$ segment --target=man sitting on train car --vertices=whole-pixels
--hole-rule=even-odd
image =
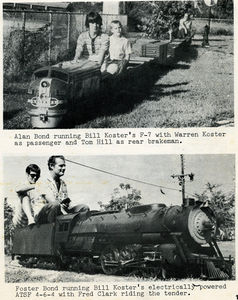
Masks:
[[[108,53],[109,45],[109,38],[107,34],[101,32],[102,20],[101,16],[95,12],[90,12],[86,17],[85,25],[88,30],[86,32],[82,32],[78,37],[76,49],[75,53],[74,62],[77,62],[81,57],[85,57],[92,61],[94,61],[100,65],[102,72],[106,70],[106,62]]]
[[[192,21],[191,17],[189,13],[185,13],[183,18],[181,20],[180,18],[179,27],[178,38],[183,39],[187,36],[191,36],[192,34]]]
[[[31,164],[26,167],[26,173],[27,179],[26,183],[22,184],[16,188],[16,192],[18,196],[19,200],[18,200],[13,218],[13,223],[14,227],[19,228],[35,223],[34,216],[34,214],[32,206],[32,201],[36,201],[34,200],[39,197],[38,191],[37,191],[36,187],[36,183],[40,177],[41,170],[40,169],[36,164]]]
[[[54,222],[56,217],[61,214],[74,213],[81,211],[86,211],[90,209],[87,206],[82,204],[70,207],[70,200],[68,197],[67,187],[65,182],[60,178],[64,175],[66,167],[65,160],[64,156],[58,155],[60,156],[51,156],[48,161],[48,167],[50,174],[46,181],[44,188],[44,196],[46,203],[37,214],[36,219],[37,223],[43,224],[44,223],[50,223]]]

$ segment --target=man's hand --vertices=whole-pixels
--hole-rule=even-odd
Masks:
[[[126,68],[129,62],[128,60],[124,59],[122,60],[121,61],[118,66],[119,67],[118,74],[121,74]]]
[[[71,201],[70,198],[65,198],[65,199],[60,202],[62,203],[60,203],[62,208],[67,211],[67,210],[69,207]]]

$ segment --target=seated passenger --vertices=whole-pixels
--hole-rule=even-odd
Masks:
[[[115,20],[111,22],[111,31],[112,35],[110,36],[109,53],[110,59],[109,64],[107,67],[107,72],[111,74],[120,74],[127,66],[129,62],[130,56],[132,52],[131,47],[129,40],[125,37],[123,36],[122,31],[122,25],[120,21],[116,20]]]
[[[101,72],[105,71],[106,67],[106,61],[108,53],[109,43],[109,39],[108,35],[101,32],[102,20],[101,16],[97,13],[91,11],[86,17],[85,25],[88,31],[81,33],[78,38],[77,43],[74,60],[76,63],[81,57],[85,57],[90,60],[98,63],[101,67]]]
[[[66,165],[64,156],[58,155],[56,156],[51,156],[48,161],[49,176],[43,186],[44,195],[42,195],[43,202],[38,198],[39,202],[36,201],[34,204],[35,212],[35,221],[40,224],[49,223],[54,222],[57,216],[63,214],[72,213],[76,213],[80,211],[85,211],[89,210],[88,206],[81,204],[71,207],[70,206],[70,200],[68,197],[67,187],[65,182],[61,178],[64,174],[66,169]]]
[[[26,183],[25,183],[21,185],[16,188],[16,192],[18,196],[19,200],[17,203],[15,211],[13,218],[13,223],[15,227],[19,228],[35,223],[34,216],[33,208],[32,207],[32,200],[38,197],[36,189],[36,183],[40,176],[40,172],[41,172],[40,168],[36,165],[35,164],[31,164],[27,166],[26,171],[27,179]]]
[[[192,26],[192,22],[190,14],[186,13],[185,13],[184,17],[180,20],[179,25],[178,39],[179,38],[183,39],[187,36],[191,36]]]

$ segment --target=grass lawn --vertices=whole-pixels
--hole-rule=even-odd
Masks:
[[[142,72],[140,80],[130,77],[134,84],[126,90],[121,90],[116,97],[112,96],[109,100],[100,102],[93,107],[89,105],[89,112],[84,108],[82,115],[78,117],[76,123],[78,128],[135,128],[146,127],[153,128],[170,127],[174,128],[183,127],[209,127],[218,126],[219,121],[228,120],[233,121],[234,113],[234,83],[233,62],[234,58],[233,47],[233,36],[210,36],[210,48],[201,48],[201,36],[196,35],[191,46],[174,66],[162,68],[158,66],[152,66],[150,71]],[[25,92],[26,86],[18,84],[17,86],[8,88],[7,93],[4,94],[4,129],[30,128],[30,121],[25,109],[27,96]],[[134,47],[136,51],[136,43]],[[146,84],[142,83],[146,80]],[[232,123],[228,126],[233,126]]]

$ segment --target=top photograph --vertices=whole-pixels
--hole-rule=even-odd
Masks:
[[[174,1],[52,2],[29,2],[3,3],[3,129],[112,128],[173,128],[196,127],[234,127],[234,0],[195,0],[193,1]]]

